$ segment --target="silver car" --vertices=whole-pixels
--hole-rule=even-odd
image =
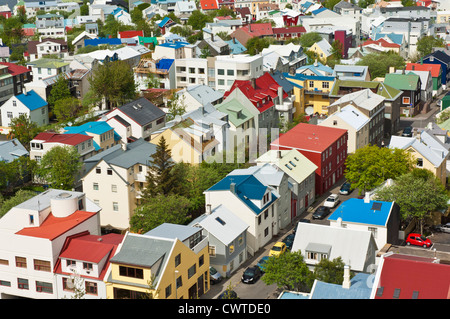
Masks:
[[[443,232],[450,233],[450,223],[446,223],[448,224],[437,225],[436,224],[435,229],[440,232]]]

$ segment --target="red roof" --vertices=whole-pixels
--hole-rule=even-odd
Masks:
[[[280,137],[271,143],[271,149],[278,149],[279,147],[295,149],[322,153],[340,138],[346,134],[348,130],[331,127],[302,123],[300,123],[285,133],[279,136]]]
[[[125,31],[119,32],[119,38],[132,38],[138,36],[144,37],[143,32],[142,30],[135,31],[131,30],[127,31]]]
[[[14,63],[2,62],[0,62],[0,65],[3,65],[8,66],[8,72],[13,76],[29,72],[31,72],[28,68]]]
[[[201,9],[204,10],[215,10],[219,9],[218,4],[216,0],[202,0],[200,1]]]
[[[433,263],[434,258],[427,258],[397,254],[384,257],[378,287],[379,294],[375,294],[375,299],[393,299],[395,290],[397,289],[399,299],[412,299],[414,292],[417,292],[417,298],[422,299],[450,299],[450,265],[437,263]]]
[[[432,77],[439,77],[440,75],[441,65],[439,64],[429,64],[411,63],[407,63],[406,68],[406,70],[419,71],[430,71]]]
[[[302,26],[292,26],[294,27],[289,27],[273,28],[273,33],[275,34],[279,34],[296,33],[306,33],[306,29]]]
[[[242,31],[253,37],[258,37],[270,35],[273,35],[273,29],[271,23],[252,23],[254,24],[249,24],[238,29]]]
[[[33,140],[40,140],[44,142],[42,143],[58,143],[75,146],[94,137],[82,134],[63,134],[47,132],[42,132],[37,135]]]
[[[389,48],[400,48],[400,45],[395,43],[391,43],[382,38],[381,38],[377,40],[370,40],[366,41],[361,45],[364,46],[374,44],[378,45],[382,47]]]
[[[278,96],[278,88],[281,87],[273,78],[269,73],[265,73],[265,74],[256,79],[255,80],[255,88],[252,84],[252,81],[236,80],[228,91],[223,94],[225,98],[232,92],[236,89],[240,89],[243,94],[255,105],[260,113],[265,111],[274,105],[272,100]],[[283,99],[287,98],[288,94],[283,90]]]
[[[92,217],[97,215],[96,213],[76,210],[77,211],[66,217],[54,217],[51,212],[49,215],[39,227],[30,227],[24,228],[16,233],[17,234],[25,236],[37,237],[46,239],[53,240],[64,234],[82,223]]]

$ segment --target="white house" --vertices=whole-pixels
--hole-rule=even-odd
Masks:
[[[56,299],[61,297],[58,287],[58,278],[54,272],[55,267],[59,260],[59,254],[63,248],[67,237],[82,233],[100,236],[100,229],[98,221],[98,212],[101,208],[92,204],[86,197],[84,193],[53,189],[50,189],[10,209],[0,220],[0,276],[1,280],[0,295],[2,299],[21,297],[35,299]]]
[[[186,112],[194,111],[200,107],[208,104],[215,105],[219,104],[223,98],[223,92],[217,91],[210,87],[206,85],[191,85],[177,92],[179,99],[183,101],[184,105],[186,108]]]
[[[2,126],[11,126],[11,120],[18,117],[24,113],[31,121],[35,123],[39,126],[44,126],[49,123],[48,110],[48,106],[47,102],[43,99],[36,93],[32,90],[22,94],[12,97],[8,100],[0,107],[1,113],[1,120]]]
[[[202,58],[186,58],[184,59],[177,59],[174,61],[175,67],[176,84],[176,88],[185,88],[189,86],[198,85],[208,85],[208,59]]]

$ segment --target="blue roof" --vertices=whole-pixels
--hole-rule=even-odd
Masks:
[[[156,69],[158,69],[169,70],[173,63],[174,63],[174,59],[160,59],[156,64]]]
[[[190,43],[181,41],[177,41],[175,42],[167,42],[159,45],[159,46],[171,48],[178,49],[183,47],[190,44]]]
[[[25,94],[21,94],[16,96],[17,99],[22,103],[31,111],[38,109],[47,105],[47,102],[38,95],[34,90],[30,90]]]
[[[402,35],[404,34],[388,33],[390,34],[383,33],[379,33],[375,35],[375,41],[386,36],[390,39],[396,44],[397,44],[401,45],[403,41],[404,36]]]
[[[350,280],[351,284],[350,288],[343,288],[342,285],[332,284],[319,281],[316,281],[314,289],[311,293],[311,299],[369,299],[371,294],[372,288],[368,286],[373,282],[369,280],[371,275],[366,273],[358,273]]]
[[[63,133],[68,134],[86,134],[86,132],[88,132],[94,134],[102,134],[113,129],[106,121],[99,121],[95,122],[88,122],[82,125],[78,126],[68,126],[64,128],[65,132]]]
[[[382,226],[386,226],[390,215],[391,209],[394,203],[393,202],[377,201],[370,200],[367,204],[364,199],[352,198],[342,203],[328,218],[330,220],[336,220],[339,218],[346,222],[375,225]]]
[[[232,54],[239,54],[244,52],[248,49],[240,43],[237,39],[233,39],[235,40],[224,41],[229,45],[230,51],[231,49]]]
[[[217,191],[230,190],[230,184],[235,183],[236,194],[255,214],[259,215],[263,211],[278,198],[272,192],[272,200],[266,204],[263,208],[259,208],[250,200],[262,200],[265,193],[268,187],[262,184],[257,178],[252,175],[234,175],[230,174],[217,183],[206,191]]]
[[[322,8],[312,11],[312,14],[315,15],[326,10],[328,10],[327,8],[323,7]]]
[[[117,38],[98,38],[94,39],[85,39],[84,41],[84,45],[86,46],[90,45],[92,46],[96,46],[105,44],[114,45],[121,45],[122,43],[121,39]]]
[[[159,27],[164,27],[166,23],[170,21],[171,19],[168,17],[166,17],[159,23],[158,24]]]
[[[298,68],[297,69],[297,70],[301,70],[308,69],[315,73],[318,76],[322,76],[322,74],[318,72],[319,71],[323,71],[327,72],[331,74],[333,73],[333,69],[326,65],[321,64],[323,63],[317,62],[317,65],[311,64],[302,66]],[[317,71],[315,70],[319,70]]]
[[[290,78],[304,81],[305,80],[309,80],[328,81],[334,81],[336,77],[332,76],[317,76],[313,75],[297,74],[293,75],[289,73],[286,72],[282,74],[287,78]]]

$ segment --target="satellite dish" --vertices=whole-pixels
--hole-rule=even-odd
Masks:
[[[310,107],[305,108],[305,113],[308,115],[312,115],[314,112],[314,108],[312,106],[308,106]]]

